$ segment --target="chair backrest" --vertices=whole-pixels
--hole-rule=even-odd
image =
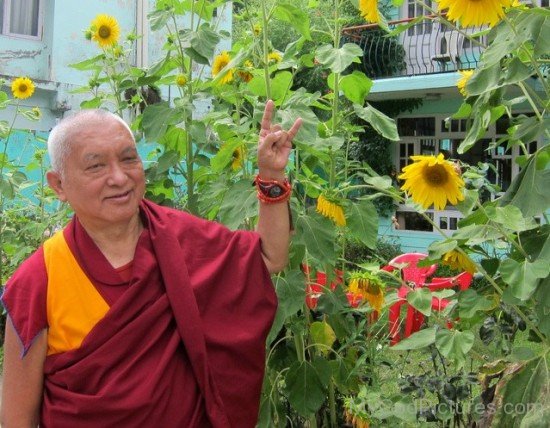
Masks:
[[[404,281],[413,283],[419,286],[423,285],[428,277],[432,275],[437,270],[437,264],[433,264],[428,266],[419,267],[417,265],[419,261],[427,257],[427,255],[422,253],[406,253],[398,256],[393,259],[384,267],[382,269],[390,272],[400,268],[401,272],[401,276]]]

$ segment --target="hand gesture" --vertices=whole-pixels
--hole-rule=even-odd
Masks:
[[[298,132],[303,121],[299,117],[288,131],[283,130],[279,124],[273,125],[272,120],[275,107],[273,101],[269,100],[266,104],[261,124],[261,128],[259,136],[258,153],[258,167],[260,177],[265,180],[283,180],[285,168],[288,162],[290,152],[292,148],[292,141]]]

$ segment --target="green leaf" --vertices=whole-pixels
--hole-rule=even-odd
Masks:
[[[306,40],[311,40],[310,27],[310,20],[308,14],[297,7],[288,3],[281,3],[276,6],[273,12],[273,16],[277,19],[291,24],[293,28],[297,30]]]
[[[98,108],[101,106],[103,99],[100,97],[95,97],[94,99],[82,101],[79,106],[83,109],[93,109]]]
[[[162,173],[168,171],[172,167],[178,163],[180,159],[178,152],[174,150],[168,150],[161,155],[158,160],[157,167],[157,173]]]
[[[414,350],[424,348],[434,343],[436,335],[436,327],[432,327],[430,328],[424,329],[417,332],[406,338],[390,348],[392,350],[400,351],[407,350]]]
[[[205,23],[199,27],[197,31],[186,31],[180,39],[184,48],[191,48],[206,61],[207,64],[210,58],[214,55],[215,49],[220,40],[220,38],[217,33],[213,31],[208,23]],[[204,64],[205,62],[200,62]]]
[[[186,152],[186,138],[187,134],[185,130],[177,127],[172,127],[157,141],[168,150],[177,151],[182,158]]]
[[[271,83],[271,95],[273,100],[276,101],[281,99],[289,93],[290,88],[292,84],[292,75],[289,71],[284,71],[276,74]]]
[[[501,263],[500,272],[504,281],[509,285],[513,296],[523,301],[527,300],[532,295],[536,288],[539,279],[547,277],[550,273],[550,265],[547,260],[543,260],[539,259],[531,263],[526,260],[521,262],[511,259],[506,259]]]
[[[97,70],[102,68],[101,63],[101,61],[105,59],[105,55],[104,54],[100,54],[96,56],[80,62],[72,64],[69,64],[69,67],[82,71],[87,70]]]
[[[172,14],[170,10],[160,9],[149,13],[147,16],[152,30],[155,31],[162,29],[167,23],[171,18]]]
[[[517,232],[532,229],[537,226],[536,222],[532,219],[527,219],[523,217],[523,215],[518,207],[512,205],[508,205],[503,207],[494,207],[490,206],[486,208],[487,215],[491,221],[498,223],[511,230]]]
[[[407,295],[407,300],[409,304],[426,316],[431,316],[431,311],[432,295],[429,289],[424,287],[420,287],[411,291]]]
[[[445,241],[436,241],[431,244],[428,249],[429,253],[429,260],[436,260],[440,259],[446,253],[456,248],[458,244],[456,240],[447,240]]]
[[[493,421],[495,426],[507,427],[526,426],[548,426],[535,423],[547,420],[542,416],[549,413],[549,408],[550,362],[550,353],[547,351],[541,356],[526,363],[518,370],[514,370],[513,374],[502,380],[496,389],[497,393],[494,401],[501,404],[496,412],[496,417]],[[520,413],[509,409],[525,409]],[[532,416],[536,416],[533,421]]]
[[[299,270],[293,270],[286,272],[284,276],[280,275],[275,278],[275,287],[278,298],[278,309],[283,311],[285,318],[295,314],[304,307],[305,295],[305,281],[304,274]]]
[[[306,246],[311,257],[323,264],[335,260],[336,256],[335,246],[336,236],[336,231],[334,225],[327,219],[317,214],[313,213],[311,215],[298,217],[296,224],[296,233],[295,238]]]
[[[359,117],[369,123],[379,134],[388,139],[394,141],[399,141],[400,139],[395,121],[369,104],[365,107],[354,105],[354,111]]]
[[[479,294],[471,288],[461,292],[458,296],[459,317],[467,319],[475,316],[478,311],[486,311],[490,310],[494,308],[494,302],[488,299],[484,296]]]
[[[537,7],[532,10],[521,11],[521,13],[517,13],[516,17],[513,21],[521,37],[521,41],[527,43],[533,43],[533,52],[536,58],[537,57],[550,54],[550,46],[548,42],[548,34],[550,34],[550,14],[548,9],[541,8]]]
[[[302,120],[302,125],[294,141],[302,144],[315,147],[318,134],[317,130],[319,123],[319,119],[309,107],[302,105],[296,105],[291,108],[285,109],[281,109],[278,111],[278,115],[281,120],[281,123],[284,129],[289,129],[299,116]]]
[[[265,80],[265,77],[259,75],[254,77],[249,81],[247,85],[247,89],[253,94],[259,97],[266,97],[267,95],[267,88]]]
[[[537,160],[550,152],[550,145],[547,145],[537,151],[529,160],[527,164],[514,179],[506,192],[499,201],[500,206],[511,204],[519,208],[526,217],[537,215],[542,213],[550,208],[550,178],[550,169],[539,169],[537,166]]]
[[[302,362],[294,362],[290,367],[285,376],[285,387],[288,399],[293,408],[300,414],[305,417],[317,412],[325,401],[325,392],[320,378],[314,366],[307,360]]]
[[[6,138],[8,135],[10,131],[10,126],[8,122],[4,120],[1,120],[0,123],[0,138]]]
[[[317,346],[318,351],[322,354],[327,355],[336,339],[336,336],[333,329],[328,323],[324,322],[316,321],[311,324],[310,329],[310,336],[314,344],[322,346]]]
[[[346,43],[340,48],[335,48],[331,45],[323,45],[317,49],[316,57],[319,62],[329,68],[334,73],[340,73],[345,70],[348,66],[354,62],[360,62],[359,57],[363,55],[363,50],[357,45],[353,43]]]
[[[530,77],[534,73],[532,69],[524,64],[520,58],[514,57],[508,62],[504,79],[502,83],[510,85],[520,82]]]
[[[6,180],[2,177],[0,175],[0,194],[7,198],[8,199],[12,199],[15,195],[13,184],[8,180]]]
[[[478,95],[492,90],[500,86],[500,79],[502,71],[500,65],[501,64],[495,64],[477,70],[469,80],[466,86],[466,90],[469,96]]]
[[[373,81],[366,76],[363,72],[354,69],[353,73],[342,77],[340,81],[340,87],[346,97],[347,98],[354,103],[363,106],[364,102],[372,87]]]
[[[346,209],[346,220],[348,229],[351,235],[368,247],[372,249],[376,248],[378,232],[378,216],[376,208],[372,202],[367,200],[362,200],[357,203],[353,203],[350,208]]]
[[[237,139],[232,140],[224,144],[218,151],[215,156],[210,159],[210,164],[213,172],[218,173],[222,171],[232,161],[234,152],[238,147],[242,145],[242,141]]]
[[[480,225],[472,224],[461,228],[453,234],[453,239],[460,240],[465,240],[470,245],[476,245],[486,243],[486,242],[501,238],[502,234],[493,227],[486,225]]]
[[[467,331],[462,332],[457,330],[439,329],[436,334],[435,341],[436,346],[442,355],[455,361],[456,361],[459,367],[463,366],[465,361],[465,357],[472,347],[475,339],[473,332]]]
[[[257,204],[256,193],[249,180],[242,180],[231,185],[225,194],[220,209],[220,218],[221,222],[231,229],[237,229],[247,218],[251,218],[257,216]]]
[[[165,101],[157,104],[147,106],[143,112],[142,125],[144,132],[147,141],[158,141],[166,132],[169,126],[178,123],[180,118],[178,112],[169,106]]]

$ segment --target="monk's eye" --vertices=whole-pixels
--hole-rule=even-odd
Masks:
[[[86,168],[87,171],[96,171],[102,168],[103,164],[98,163],[96,164],[91,165]]]

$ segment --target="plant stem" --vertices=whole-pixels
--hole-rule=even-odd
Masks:
[[[269,71],[268,56],[268,19],[266,9],[266,2],[262,0],[261,5],[262,13],[263,33],[262,31],[263,39],[263,54],[264,76],[266,87],[266,96],[268,100],[271,99],[271,91]]]
[[[336,428],[337,426],[337,415],[336,411],[335,390],[334,381],[331,379],[329,383],[328,394],[329,394],[329,398],[330,420],[330,424],[331,428]]]

